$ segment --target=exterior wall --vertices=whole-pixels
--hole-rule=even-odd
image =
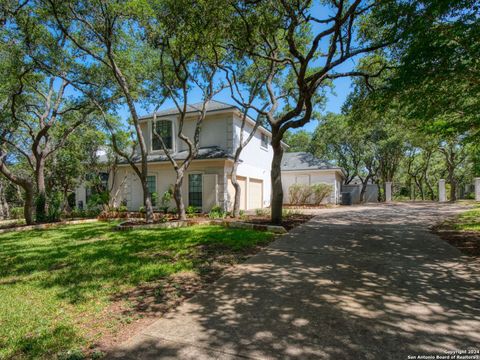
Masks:
[[[212,115],[207,115],[202,124],[202,128],[200,134],[199,146],[201,147],[218,146],[224,149],[228,149],[228,130],[227,128],[232,118],[232,114],[216,114]],[[179,124],[178,116],[165,116],[157,119],[168,120],[173,121],[173,133],[174,137],[173,144],[175,151],[180,151],[187,150],[188,148],[187,144],[176,136],[178,134]],[[149,119],[141,123],[142,128],[149,153],[162,153],[162,150],[152,150],[152,141],[153,135],[151,130],[153,119]],[[183,130],[185,135],[192,139],[195,131],[196,123],[197,118],[192,116],[185,118]]]
[[[330,184],[333,188],[333,190],[329,197],[324,200],[323,203],[327,203],[338,204],[340,197],[340,186],[342,177],[336,170],[312,170],[308,171],[282,171],[282,182],[284,194],[284,204],[290,204],[289,191],[290,186],[297,183],[302,184],[311,185],[319,183],[323,183]]]
[[[354,184],[352,185],[342,185],[342,192],[350,192],[351,194],[353,204],[360,204],[360,195],[362,184]],[[365,196],[365,202],[369,203],[373,203],[378,202],[378,188],[376,184],[367,184]]]
[[[248,194],[249,191],[248,186],[250,179],[263,180],[263,207],[267,207],[270,205],[271,191],[271,184],[270,175],[271,163],[273,156],[273,151],[271,145],[269,144],[267,148],[262,147],[261,142],[261,129],[258,128],[254,136],[243,150],[240,157],[241,162],[238,167],[237,174],[239,176],[247,178],[247,186],[246,193]],[[241,118],[236,115],[233,117],[232,130],[233,137],[232,142],[232,154],[239,144],[241,127],[242,123]],[[253,129],[253,125],[246,123],[243,136],[245,140]],[[246,200],[246,204],[250,203],[248,197]],[[233,196],[230,196],[232,200],[233,205]],[[269,142],[270,143],[270,136],[266,133],[269,137]]]
[[[224,201],[225,185],[224,178],[225,166],[223,160],[212,161],[204,160],[194,160],[185,175],[184,179],[182,192],[185,205],[188,206],[188,174],[199,173],[206,175],[211,174],[216,175],[216,184],[211,185],[211,189],[204,189],[203,194],[204,206],[203,211],[208,212],[212,206],[221,205]],[[119,206],[126,199],[128,210],[137,211],[143,204],[143,192],[140,181],[138,177],[130,166],[124,165],[118,169],[115,179],[115,185],[111,195],[117,194],[114,205]],[[162,194],[168,190],[171,185],[175,182],[176,175],[170,163],[151,163],[149,167],[148,175],[152,175],[156,176],[156,186],[158,197],[158,202],[157,207],[160,206],[160,201]],[[206,206],[205,201],[212,198],[216,199],[213,205]],[[173,199],[169,207],[176,207]],[[216,196],[211,196],[213,191]],[[208,183],[211,184],[212,177]],[[206,182],[204,177],[204,187]]]
[[[252,180],[261,180],[263,188],[262,201],[262,207],[270,206],[271,193],[270,170],[273,152],[269,143],[267,148],[261,147],[261,135],[262,129],[258,129],[255,135],[243,150],[240,158],[241,162],[238,168],[237,175],[245,178],[245,207],[249,209],[249,185]],[[207,115],[202,125],[202,129],[200,133],[200,147],[217,146],[224,149],[233,156],[240,139],[241,120],[237,113],[230,112],[226,113]],[[207,160],[200,160],[192,162],[188,172],[216,173],[218,186],[217,203],[226,209],[233,207],[233,191],[229,187],[233,188],[230,183],[229,177],[231,170],[231,161],[218,160],[212,165],[208,164]],[[115,183],[119,184],[126,177],[121,189],[115,189],[119,194],[119,199],[126,199],[129,209],[136,210],[143,205],[143,192],[141,188],[139,179],[129,167],[125,166],[125,170],[120,171]],[[157,193],[161,196],[175,180],[175,173],[169,162],[161,164],[149,164],[149,175],[157,176]],[[147,147],[150,153],[162,153],[162,150],[152,151],[152,118],[141,123]],[[187,136],[192,137],[195,129],[196,117],[192,116],[185,118],[184,132]],[[186,144],[174,135],[173,147],[175,151],[187,150]],[[174,115],[157,118],[173,121],[173,134],[178,133],[178,117]],[[244,140],[253,129],[253,124],[247,123],[244,130]],[[185,203],[188,204],[188,187],[185,187],[184,192]],[[189,185],[185,179],[185,186]]]

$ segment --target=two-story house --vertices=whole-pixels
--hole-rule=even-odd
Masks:
[[[207,212],[215,205],[228,209],[233,207],[234,189],[230,180],[230,175],[235,151],[238,147],[242,122],[241,111],[233,105],[211,100],[208,105],[207,114],[203,122],[200,134],[198,155],[192,162],[185,175],[183,185],[183,193],[185,205],[193,205]],[[140,122],[148,150],[148,183],[150,192],[157,194],[157,207],[161,197],[175,181],[175,171],[165,154],[159,141],[154,135],[153,129],[154,125],[176,160],[180,162],[187,156],[187,144],[178,138],[179,114],[177,108],[157,111],[155,123],[152,114],[141,117]],[[270,171],[273,152],[271,145],[271,132],[260,126],[254,136],[242,152],[237,173],[237,177],[241,187],[241,209],[246,210],[266,207],[270,205],[271,190]],[[116,195],[116,207],[125,201],[129,210],[138,210],[143,204],[143,194],[139,178],[126,162],[120,164],[115,175],[113,191]],[[286,155],[282,166],[285,170],[286,183],[290,184],[296,181],[297,171],[301,175],[308,172],[317,174],[321,172],[325,174],[322,178],[322,182],[329,182],[335,185],[335,193],[330,197],[329,202],[337,203],[340,193],[341,169],[323,164],[315,169],[310,160],[302,165],[302,157]],[[197,119],[202,104],[193,104],[188,106],[188,111],[184,123],[184,133],[192,139]],[[254,121],[248,117],[244,132],[244,140],[253,129]],[[79,188],[76,193],[76,198],[86,204],[85,188]],[[114,179],[109,178],[110,185]]]
[[[227,208],[232,208],[234,191],[229,178],[233,162],[233,156],[239,142],[241,123],[241,113],[235,106],[211,100],[208,106],[207,115],[203,122],[200,134],[198,155],[192,162],[185,175],[183,185],[183,195],[186,206],[192,205],[207,211],[217,205]],[[142,117],[140,121],[148,150],[148,181],[150,192],[156,192],[159,198],[175,182],[175,173],[170,162],[166,156],[158,139],[154,136],[153,125],[162,137],[176,160],[180,162],[187,156],[187,144],[178,138],[179,116],[177,108],[157,112],[155,124],[152,114]],[[241,209],[252,209],[270,206],[270,165],[272,157],[272,150],[270,144],[271,133],[261,126],[243,151],[237,173],[242,189]],[[115,183],[123,186],[118,197],[118,203],[125,199],[129,209],[136,210],[143,205],[142,191],[140,181],[129,165],[125,163],[120,165],[116,175]],[[185,119],[183,132],[193,139],[197,118],[202,104],[193,104],[188,106],[188,111]],[[245,128],[245,139],[254,126],[253,120],[248,119]]]

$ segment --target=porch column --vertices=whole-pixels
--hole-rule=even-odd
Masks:
[[[476,201],[480,201],[480,177],[476,177],[478,178],[475,178],[475,199]]]
[[[440,179],[439,182],[439,202],[446,202],[446,194],[445,181],[444,179]]]
[[[391,202],[392,200],[392,182],[385,182],[385,201],[387,202]]]

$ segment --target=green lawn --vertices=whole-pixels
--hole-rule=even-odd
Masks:
[[[103,223],[79,224],[48,230],[0,234],[0,359],[9,358],[49,359],[57,357],[65,358],[87,347],[105,332],[115,328],[122,319],[105,319],[102,315],[112,302],[112,296],[149,282],[157,281],[181,272],[203,272],[212,258],[204,255],[218,248],[228,252],[241,252],[271,240],[272,234],[241,229],[232,229],[215,226],[202,226],[165,230],[137,230],[126,232],[112,232],[113,224]]]
[[[455,221],[452,227],[457,230],[470,231],[480,231],[480,206],[475,207],[477,208],[472,209],[461,214]]]

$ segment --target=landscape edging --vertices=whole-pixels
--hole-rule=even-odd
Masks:
[[[187,220],[185,221],[171,221],[163,223],[148,224],[136,225],[125,225],[122,223],[116,226],[116,230],[125,231],[135,229],[150,229],[148,228],[164,229],[177,228],[198,225],[210,224],[215,225],[220,225],[225,227],[249,229],[263,231],[267,231],[272,232],[278,234],[283,234],[288,232],[283,226],[268,225],[234,221],[226,221],[219,219],[218,220],[196,221]]]
[[[66,225],[74,225],[78,224],[98,222],[100,220],[96,219],[85,219],[71,220],[49,223],[39,224],[14,227],[0,229],[0,234],[11,232],[17,232],[35,230],[40,230],[52,228],[61,226]]]

